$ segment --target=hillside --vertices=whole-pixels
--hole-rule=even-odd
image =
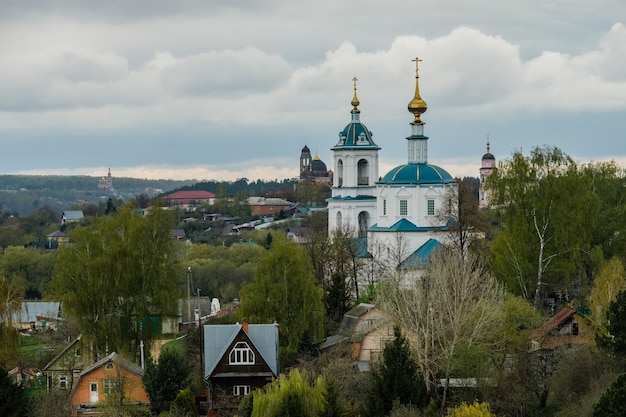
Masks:
[[[0,175],[0,211],[21,216],[27,216],[39,208],[47,206],[58,212],[72,208],[79,202],[84,202],[96,204],[103,200],[110,198],[128,199],[144,193],[151,197],[186,186],[192,185],[195,181],[189,180],[184,181],[172,180],[154,180],[131,178],[113,178],[114,192],[98,192],[99,177],[84,176],[34,175]]]

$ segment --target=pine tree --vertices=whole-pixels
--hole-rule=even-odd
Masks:
[[[382,353],[382,362],[372,369],[372,378],[370,383],[366,415],[373,417],[382,417],[387,415],[392,409],[395,403],[420,407],[428,405],[428,397],[424,381],[418,374],[418,365],[413,357],[407,340],[402,334],[399,326],[394,326],[394,339],[387,343]]]

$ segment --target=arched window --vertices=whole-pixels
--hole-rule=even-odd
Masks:
[[[337,182],[337,186],[342,188],[343,184],[344,172],[343,166],[343,162],[340,158],[337,163],[336,172],[337,170],[336,174],[338,179]]]
[[[246,342],[238,342],[231,351],[229,355],[229,364],[234,365],[247,365],[255,363],[255,355]]]
[[[357,184],[360,185],[369,185],[369,176],[368,161],[365,159],[361,159],[358,163]]]
[[[365,211],[363,211],[359,213],[358,218],[358,226],[359,228],[358,233],[358,237],[366,237],[367,235],[367,230],[369,226],[369,213]]]
[[[336,215],[336,225],[337,229],[341,229],[342,227],[342,215],[340,211],[338,211]]]

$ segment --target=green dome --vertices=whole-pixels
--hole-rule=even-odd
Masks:
[[[437,166],[429,164],[418,163],[416,164],[407,164],[399,166],[393,169],[386,174],[378,183],[385,184],[445,184],[455,182],[454,178],[445,170]]]
[[[374,142],[372,138],[372,134],[362,122],[350,122],[339,134],[339,141],[336,146],[331,149],[352,148],[368,148],[380,149]]]

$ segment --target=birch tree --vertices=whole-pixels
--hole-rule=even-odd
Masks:
[[[488,344],[492,334],[498,330],[501,319],[500,310],[504,300],[504,291],[478,258],[470,252],[465,261],[457,251],[442,249],[434,252],[422,277],[409,284],[387,281],[380,284],[378,301],[381,309],[387,312],[405,331],[414,351],[420,372],[426,383],[429,392],[434,392],[441,377],[446,379],[455,375],[459,370],[454,366],[460,362],[454,358],[462,349],[469,350]]]

